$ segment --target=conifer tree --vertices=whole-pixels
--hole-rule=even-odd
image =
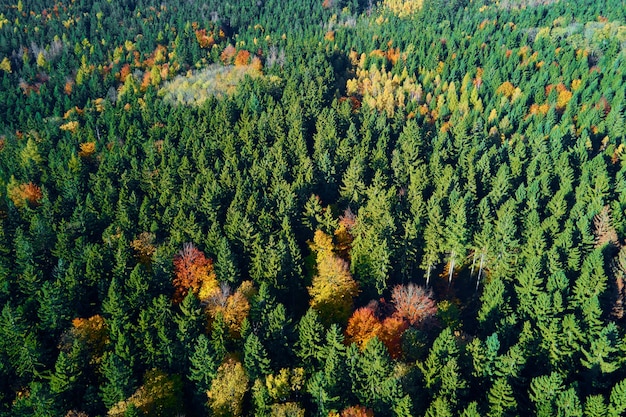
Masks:
[[[261,379],[270,373],[270,360],[266,351],[259,339],[254,333],[250,333],[245,340],[243,351],[243,363],[246,373],[251,380]]]
[[[210,388],[212,380],[216,377],[219,364],[209,340],[204,334],[200,334],[196,340],[193,351],[190,356],[190,366],[188,372],[188,379],[194,386],[194,395],[196,399],[196,404],[206,404],[206,391]]]
[[[325,331],[318,314],[315,309],[309,309],[306,314],[302,317],[297,327],[298,333],[298,340],[296,344],[296,353],[307,370],[316,369],[323,362],[322,349]]]

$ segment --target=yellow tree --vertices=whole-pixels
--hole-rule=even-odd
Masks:
[[[319,230],[315,234],[311,247],[316,253],[316,264],[317,274],[313,277],[312,284],[308,289],[311,298],[311,307],[319,311],[321,320],[327,323],[336,322],[344,322],[350,315],[353,305],[353,299],[358,293],[358,285],[350,273],[348,262],[338,256],[334,252],[332,237]]]
[[[233,359],[228,359],[218,368],[217,375],[211,385],[211,389],[207,392],[210,408],[213,416],[231,416],[235,417],[243,415],[243,398],[248,389],[248,379],[241,363]]]

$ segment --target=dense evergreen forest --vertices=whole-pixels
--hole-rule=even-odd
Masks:
[[[240,0],[172,1],[134,0],[7,0],[0,4],[0,416],[185,416],[562,416],[617,417],[626,414],[626,9],[620,0]]]

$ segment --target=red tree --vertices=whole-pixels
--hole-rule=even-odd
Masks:
[[[204,253],[199,250],[191,243],[186,243],[181,251],[173,259],[175,276],[173,282],[175,289],[173,300],[176,303],[180,303],[187,294],[190,289],[202,300],[208,298],[212,293],[218,289],[218,283],[214,272],[212,260],[205,257]]]
[[[380,340],[384,343],[388,350],[391,357],[395,359],[399,357],[402,353],[401,346],[401,339],[404,332],[408,327],[408,322],[402,318],[395,315],[383,320],[380,332],[378,336]]]

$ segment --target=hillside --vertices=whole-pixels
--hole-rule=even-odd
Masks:
[[[618,0],[452,0],[186,1],[20,0],[0,8],[0,416],[490,416],[618,416],[626,414],[626,10]]]

